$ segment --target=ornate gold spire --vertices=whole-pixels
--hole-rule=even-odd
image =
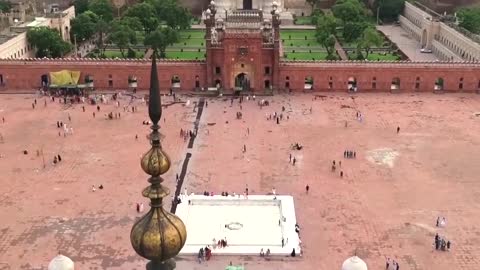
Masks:
[[[150,199],[151,210],[138,220],[132,228],[130,237],[133,248],[139,255],[152,261],[147,264],[147,270],[167,269],[171,269],[172,265],[167,265],[166,262],[178,254],[186,242],[186,229],[182,220],[175,215],[163,209],[162,200],[169,194],[169,190],[161,184],[164,180],[159,176],[167,172],[170,167],[170,160],[167,154],[163,152],[160,141],[159,127],[158,123],[161,118],[162,113],[155,54],[154,52],[152,60],[149,105],[149,116],[152,121],[151,148],[141,159],[141,166],[144,171],[151,176],[148,180],[151,184],[143,190],[142,195]]]

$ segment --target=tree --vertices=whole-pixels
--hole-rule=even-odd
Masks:
[[[337,24],[336,18],[333,15],[329,14],[318,17],[316,29],[316,36],[317,40],[326,50],[329,58],[332,58],[335,48],[334,50],[336,40],[335,36]]]
[[[3,0],[0,0],[0,11],[4,13],[9,13],[11,9],[11,2]]]
[[[382,37],[377,31],[377,30],[371,27],[369,27],[364,30],[361,42],[359,44],[360,47],[364,49],[366,54],[365,57],[367,60],[371,48],[374,46],[379,47],[381,46],[383,42],[383,38]]]
[[[463,27],[471,32],[478,34],[480,33],[480,8],[462,8],[458,10],[457,15],[459,19],[459,26]]]
[[[359,21],[363,18],[364,10],[363,11],[364,7],[358,0],[340,0],[336,2],[336,4],[332,7],[332,11],[334,15],[334,16],[342,20],[343,25],[344,27],[347,22],[355,22]]]
[[[112,32],[109,36],[109,41],[114,44],[119,48],[123,58],[125,58],[125,49],[129,48],[131,45],[135,45],[137,41],[136,38],[136,32],[131,29],[128,26],[120,24],[121,25],[115,25]]]
[[[103,21],[109,22],[113,20],[113,9],[112,5],[109,0],[91,0],[88,5],[88,9],[99,16]]]
[[[178,33],[176,30],[169,27],[159,27],[154,31],[150,33],[145,37],[144,44],[151,47],[153,49],[158,53],[160,58],[165,58],[166,56],[165,51],[167,46],[172,44],[178,41]]]
[[[96,30],[98,37],[98,38],[96,42],[97,48],[99,49],[101,57],[102,55],[103,57],[106,49],[105,38],[106,33],[109,33],[111,29],[111,24],[108,23],[104,20],[100,18],[99,19],[96,24]]]
[[[348,22],[344,25],[343,32],[343,37],[346,42],[351,42],[357,39],[362,36],[363,31],[368,27],[368,24],[364,22]]]
[[[143,31],[143,27],[142,24],[138,18],[134,17],[123,17],[120,19],[115,19],[112,23],[112,25],[122,24],[127,26],[131,29],[135,31]]]
[[[70,32],[72,36],[76,36],[77,39],[81,41],[86,40],[92,37],[96,32],[96,24],[98,20],[98,19],[97,15],[90,11],[88,11],[79,15],[71,21],[71,32]]]
[[[398,17],[403,11],[405,3],[405,0],[376,0],[374,6],[377,11],[378,8],[379,12],[379,15],[380,19],[388,21],[394,21],[398,19]]]
[[[160,23],[164,22],[166,24],[170,27],[174,29],[186,29],[190,27],[191,19],[192,17],[190,13],[186,8],[179,6],[176,0],[147,0],[147,2],[152,4],[155,8]]]
[[[39,27],[30,28],[27,32],[27,39],[29,43],[33,45],[36,49],[36,56],[41,58],[46,57],[51,57],[55,58],[62,57],[72,49],[72,47],[70,43],[64,41],[59,34],[58,30],[43,26]]]
[[[159,23],[156,12],[155,8],[150,3],[142,2],[143,3],[136,4],[127,9],[126,13],[125,13],[124,17],[137,18],[141,22],[142,26],[142,30],[147,34],[154,30],[158,27]]]
[[[82,14],[82,13],[87,11],[88,9],[89,1],[87,0],[76,0],[73,2],[74,8],[75,6],[75,11],[76,15]]]

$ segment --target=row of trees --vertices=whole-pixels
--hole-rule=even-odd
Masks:
[[[337,1],[335,6],[341,5],[343,10],[346,12],[345,15],[352,15],[354,18],[364,12],[371,15],[372,13],[376,15],[378,11],[379,18],[383,21],[392,21],[397,20],[398,16],[402,13],[405,3],[405,0],[377,0],[373,1],[373,5],[370,0],[362,0],[362,2],[354,3],[351,2],[347,3],[343,1]],[[306,0],[308,4],[312,7],[312,10],[314,10],[313,14],[315,14],[316,8],[320,0]],[[360,6],[368,6],[372,10],[366,10]],[[342,2],[341,4],[338,2]]]
[[[332,14],[324,14],[318,15],[316,29],[316,35],[318,42],[327,50],[327,60],[334,60],[337,58],[335,54],[335,44],[338,32],[341,32],[343,40],[348,43],[356,41],[357,48],[357,58],[363,60],[362,50],[365,51],[365,58],[367,58],[371,48],[374,46],[381,46],[383,43],[383,38],[376,30],[371,20],[372,16],[371,11],[366,8],[365,4],[357,0],[338,0],[332,8]]]
[[[134,5],[127,9],[122,17],[113,19],[113,8],[108,0],[77,0],[76,7],[79,14],[72,22],[71,32],[73,36],[82,41],[92,38],[94,35],[98,35],[97,46],[103,56],[108,42],[117,46],[125,58],[125,51],[138,43],[140,36],[144,38],[144,45],[157,49],[160,57],[165,57],[165,50],[168,45],[175,43],[178,39],[178,30],[188,28],[190,25],[191,15],[186,9],[178,5],[175,0],[148,0]],[[109,36],[108,37],[104,43],[105,36]]]

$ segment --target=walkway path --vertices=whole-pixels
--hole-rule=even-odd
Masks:
[[[341,59],[342,60],[349,60],[348,56],[341,45],[338,41],[339,40],[335,39],[335,49],[337,53]]]
[[[377,30],[378,30],[385,34],[391,41],[397,45],[400,50],[404,52],[411,61],[434,61],[438,60],[434,54],[428,53],[421,53],[420,51],[421,47],[419,42],[418,42],[412,37],[402,28],[400,26],[390,25],[383,25],[377,26]]]

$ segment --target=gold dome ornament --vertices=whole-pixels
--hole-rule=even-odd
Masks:
[[[151,209],[146,214],[136,221],[132,228],[130,235],[131,244],[136,253],[150,261],[147,265],[146,270],[175,269],[175,261],[171,260],[179,253],[185,244],[187,235],[186,229],[185,225],[180,218],[164,209],[162,200],[169,195],[169,190],[161,184],[163,180],[160,176],[169,170],[171,163],[167,154],[162,151],[158,122],[161,118],[162,114],[155,55],[155,51],[152,58],[149,106],[149,116],[153,123],[150,138],[152,147],[141,159],[141,166],[144,171],[151,176],[148,180],[151,185],[145,188],[142,193],[143,196],[150,199],[150,203]]]
[[[145,153],[141,159],[141,166],[144,171],[148,174],[152,176],[158,176],[163,174],[169,170],[171,163],[169,158],[167,154],[163,152],[160,147],[153,147],[146,153]]]

